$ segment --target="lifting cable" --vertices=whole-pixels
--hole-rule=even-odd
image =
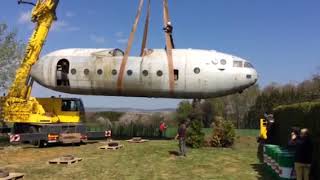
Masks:
[[[174,73],[173,66],[173,61],[172,50],[173,46],[171,36],[170,38],[172,32],[165,31],[166,50],[168,65],[169,85],[170,94],[173,95],[174,91],[174,78],[173,71]],[[163,0],[163,15],[164,27],[167,27],[168,23],[170,20],[168,9],[168,0]]]
[[[145,49],[147,45],[148,32],[149,28],[150,14],[150,0],[148,0],[147,11],[147,13],[145,21],[144,30],[142,43],[140,55],[142,58],[145,54]]]
[[[121,63],[119,74],[117,82],[117,90],[118,94],[121,94],[123,89],[123,84],[124,70],[125,70],[128,59],[129,54],[132,47],[132,44],[134,39],[134,35],[136,31],[137,27],[141,14],[143,4],[144,0],[140,0],[138,9],[132,29],[130,33],[130,35],[127,43],[127,47]]]

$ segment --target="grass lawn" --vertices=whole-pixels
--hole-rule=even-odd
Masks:
[[[262,168],[256,156],[257,146],[254,137],[245,136],[239,138],[234,148],[230,149],[207,148],[195,149],[188,149],[188,153],[186,158],[171,155],[169,151],[177,151],[177,141],[171,140],[160,140],[150,141],[143,144],[131,144],[121,141],[124,145],[123,149],[113,151],[111,150],[103,150],[97,149],[102,143],[92,143],[78,147],[65,146],[40,149],[29,146],[17,147],[6,147],[0,151],[0,167],[5,167],[12,171],[21,172],[26,173],[25,179],[89,179],[179,179],[234,179],[238,180],[263,179],[268,179],[268,177],[262,177],[258,170]],[[72,154],[83,159],[83,161],[76,164],[68,165],[51,165],[47,164],[48,160],[58,157],[65,154]]]

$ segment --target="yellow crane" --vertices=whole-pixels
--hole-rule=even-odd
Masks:
[[[33,136],[30,141],[34,141],[42,145],[49,142],[61,141],[61,135],[65,136],[67,128],[69,133],[71,132],[76,132],[76,129],[82,129],[81,133],[73,133],[72,135],[76,137],[75,142],[79,142],[81,135],[85,136],[84,133],[83,128],[79,128],[80,117],[84,110],[81,100],[76,98],[36,98],[30,96],[32,88],[33,81],[30,75],[31,67],[38,59],[46,39],[51,26],[56,19],[56,9],[60,0],[37,0],[37,3],[27,2],[20,0],[19,4],[24,3],[34,5],[31,16],[31,21],[35,23],[35,28],[26,48],[24,57],[20,66],[16,72],[15,78],[8,92],[7,96],[3,97],[1,101],[2,117],[6,123],[14,123],[13,134],[19,134],[16,139],[21,140],[20,135],[27,133],[37,133],[42,132],[46,136]]]

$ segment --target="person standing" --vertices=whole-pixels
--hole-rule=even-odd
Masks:
[[[164,135],[167,128],[166,124],[162,121],[160,124],[159,129],[159,136],[161,139]]]
[[[179,140],[179,150],[180,154],[178,155],[182,156],[186,156],[186,132],[187,130],[185,122],[182,122],[179,127],[178,130],[178,132],[175,138]]]
[[[305,129],[301,129],[300,136],[300,137],[296,142],[295,164],[295,168],[297,179],[298,180],[309,180],[311,163],[312,161],[313,145],[310,137],[308,129],[304,128]]]

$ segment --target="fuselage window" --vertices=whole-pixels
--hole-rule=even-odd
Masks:
[[[145,77],[146,76],[148,75],[148,71],[147,70],[143,70],[142,73]]]
[[[222,65],[226,65],[227,61],[225,59],[221,59],[220,62]]]
[[[98,69],[97,72],[98,75],[101,75],[103,73],[102,69]]]
[[[117,70],[115,69],[113,69],[111,73],[113,74],[111,75],[117,75]]]
[[[241,61],[233,61],[233,67],[243,67],[243,62]]]
[[[163,74],[164,73],[160,70],[157,71],[157,76],[161,77]]]
[[[127,73],[128,76],[131,76],[133,74],[132,70],[128,70]]]
[[[199,74],[200,72],[200,68],[196,67],[195,69],[194,67],[194,72],[195,74]]]
[[[244,67],[249,68],[253,68],[253,65],[251,63],[247,62],[245,62],[244,65]]]
[[[84,69],[84,74],[87,75],[89,74],[89,69]]]
[[[179,78],[179,70],[178,69],[174,69],[174,79],[176,82]]]
[[[72,69],[71,70],[71,74],[75,75],[76,73],[76,69],[74,68]]]

